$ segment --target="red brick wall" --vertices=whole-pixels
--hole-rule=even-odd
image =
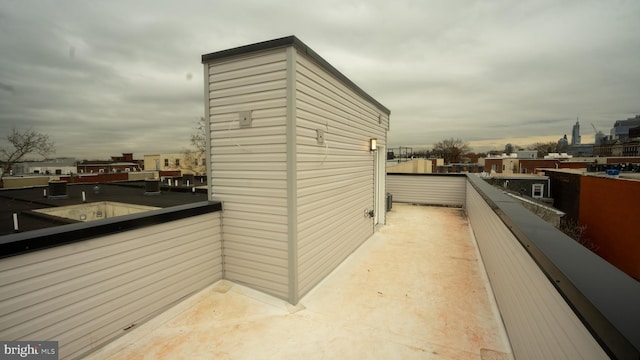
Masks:
[[[520,169],[526,169],[526,173],[536,173],[535,169],[542,168],[556,168],[556,163],[558,163],[558,160],[552,159],[521,159],[519,163],[520,163]]]
[[[492,170],[492,165],[495,164],[496,166],[496,173],[502,173],[502,163],[503,163],[502,159],[485,159],[485,164],[484,171],[490,173]]]
[[[640,181],[588,176],[581,176],[579,222],[587,225],[587,237],[599,248],[594,251],[612,264],[636,279],[640,281],[640,229],[638,225],[640,210]]]
[[[181,176],[181,171],[179,170],[169,170],[165,171],[159,171],[159,176],[162,177],[168,177]]]
[[[100,173],[96,174],[75,176],[74,175],[72,180],[70,176],[61,176],[60,179],[66,181],[70,183],[94,183],[103,182],[128,181],[128,173]]]
[[[607,158],[607,163],[611,164],[622,163],[640,163],[640,157],[619,157],[613,158],[615,157],[611,157]]]
[[[561,162],[558,164],[558,168],[578,169],[586,169],[588,164],[589,163],[583,162]]]

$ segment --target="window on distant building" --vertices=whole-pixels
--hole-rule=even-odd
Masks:
[[[202,165],[205,165],[206,163],[206,159],[204,158],[202,158]]]
[[[180,166],[180,159],[175,159],[175,166],[178,167]]]
[[[532,197],[535,198],[543,198],[543,196],[544,184],[533,184],[532,187]]]
[[[164,161],[164,166],[167,167],[169,166],[169,160],[165,158]]]
[[[194,160],[194,166],[198,166],[198,160],[196,157]]]

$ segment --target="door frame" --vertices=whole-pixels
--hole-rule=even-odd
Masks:
[[[386,149],[385,145],[378,145],[375,153],[374,176],[374,226],[382,225],[386,224]]]

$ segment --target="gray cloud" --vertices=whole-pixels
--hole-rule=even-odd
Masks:
[[[391,146],[415,144],[429,146],[443,138],[459,137],[472,142],[500,144],[537,136],[558,138],[569,132],[578,115],[586,135],[592,123],[606,133],[615,120],[640,114],[640,71],[640,34],[636,29],[640,2],[562,1],[530,1],[518,2],[457,0],[453,1],[338,1],[315,2],[254,0],[238,2],[187,1],[183,2],[131,1],[90,2],[75,0],[46,2],[26,1],[0,3],[0,135],[13,127],[30,127],[49,134],[57,145],[59,156],[93,157],[104,158],[124,152],[134,152],[138,158],[147,153],[178,151],[188,146],[193,124],[204,112],[201,54],[294,34],[392,111]]]

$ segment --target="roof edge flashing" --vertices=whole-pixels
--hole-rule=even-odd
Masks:
[[[636,331],[640,315],[636,304],[640,301],[640,288],[635,280],[603,259],[540,218],[534,215],[515,200],[486,182],[481,178],[468,173],[467,180],[516,238],[581,321],[608,354],[618,358],[637,358],[640,353],[640,337]]]
[[[380,110],[388,116],[390,115],[390,110],[373,98],[347,77],[294,35],[284,37],[260,42],[201,55],[202,63],[205,64],[219,60],[241,55],[245,55],[262,51],[269,50],[291,46],[295,47],[299,52],[307,56],[317,62],[320,66],[333,75],[354,91],[376,106]]]
[[[297,43],[302,47],[307,48],[299,39],[292,35],[284,37],[260,42],[241,46],[229,49],[214,52],[202,55],[202,64],[239,55],[242,55],[270,49],[295,45]]]

